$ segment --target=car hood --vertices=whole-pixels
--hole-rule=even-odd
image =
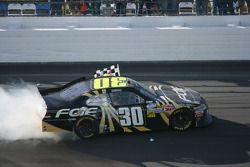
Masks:
[[[178,104],[192,104],[197,105],[201,103],[202,99],[202,98],[199,93],[189,88],[182,87],[174,85],[163,85],[165,86],[159,85],[161,86],[153,86],[153,88],[156,94],[162,99],[162,96],[169,100],[169,99],[173,101]]]

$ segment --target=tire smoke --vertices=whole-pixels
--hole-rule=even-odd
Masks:
[[[42,132],[42,119],[45,114],[46,110],[46,105],[38,90],[36,86],[28,84],[23,83],[21,84],[4,85],[0,85],[0,140],[5,141],[11,141],[29,139],[42,139],[47,138],[56,140],[60,140],[61,136],[55,133],[46,133]]]

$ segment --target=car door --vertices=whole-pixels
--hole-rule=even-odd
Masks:
[[[122,90],[124,91],[114,91],[109,93],[109,94],[111,101],[112,106],[116,109],[119,117],[119,122],[121,127],[133,128],[144,127],[146,124],[146,111],[147,113],[146,106],[145,99],[144,99],[133,91],[127,91]]]

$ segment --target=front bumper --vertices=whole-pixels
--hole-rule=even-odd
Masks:
[[[212,116],[208,113],[207,114],[202,117],[203,118],[196,119],[196,127],[204,127],[209,125],[212,124],[213,120]]]

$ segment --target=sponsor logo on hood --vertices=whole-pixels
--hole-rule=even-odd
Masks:
[[[187,102],[191,103],[192,101],[188,99],[187,98],[187,89],[177,87],[173,86],[171,86],[172,89],[175,93],[176,91],[176,93],[180,99],[181,99]]]

